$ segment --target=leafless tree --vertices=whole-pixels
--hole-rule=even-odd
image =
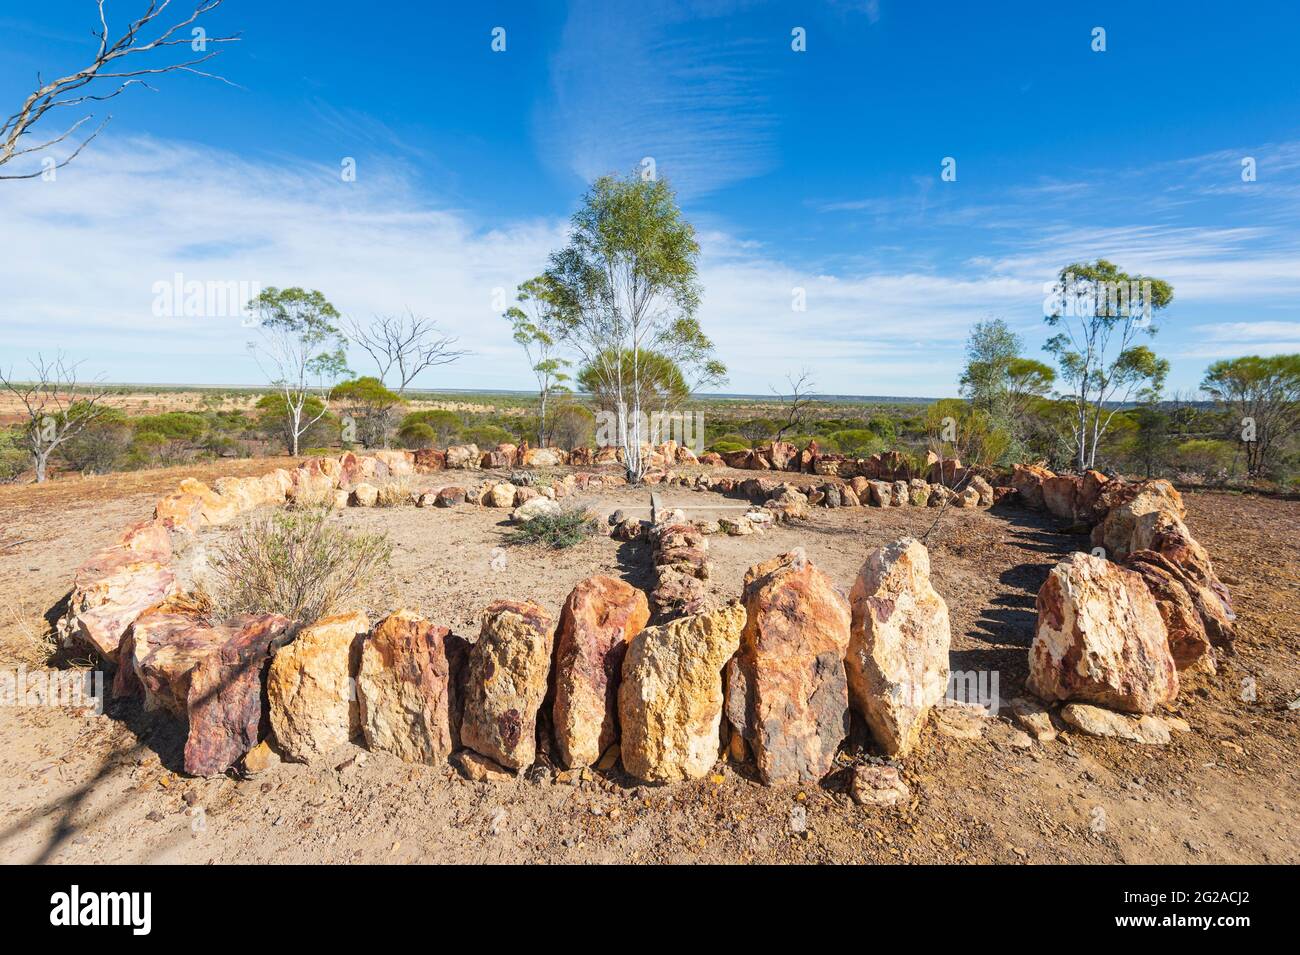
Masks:
[[[388,386],[388,376],[395,372],[398,384],[396,392],[403,396],[413,380],[426,369],[454,362],[468,352],[454,348],[458,339],[442,334],[434,320],[408,311],[406,315],[376,315],[367,324],[351,318],[344,322],[347,338],[366,351],[376,364],[381,382]]]
[[[229,83],[225,78],[197,67],[219,54],[220,49],[208,51],[208,44],[221,44],[238,41],[239,34],[208,37],[203,27],[195,25],[199,19],[221,5],[224,0],[200,0],[189,15],[168,26],[163,18],[172,0],[151,0],[145,10],[114,39],[110,37],[104,0],[97,0],[99,28],[91,30],[99,45],[89,65],[52,81],[44,81],[38,73],[36,89],[26,98],[19,109],[0,124],[0,179],[31,179],[70,163],[102,130],[112,116],[107,117],[65,158],[34,172],[6,174],[5,167],[12,161],[47,150],[70,138],[95,116],[83,115],[61,131],[36,135],[37,143],[29,144],[34,128],[52,109],[56,114],[112,99],[135,84],[151,89],[147,77],[180,71]],[[179,61],[147,65],[134,57],[177,46],[189,46],[191,51],[202,55]],[[158,27],[162,32],[150,39],[144,37]]]
[[[787,379],[790,389],[790,395],[783,395],[773,389],[781,403],[784,413],[784,421],[778,428],[774,436],[773,441],[781,441],[788,431],[801,431],[816,400],[810,394],[815,386],[809,371],[805,369],[797,378],[791,375]]]
[[[61,351],[51,360],[39,354],[31,363],[35,376],[29,381],[18,381],[11,370],[8,374],[0,373],[0,384],[20,401],[27,417],[26,437],[33,460],[36,483],[46,481],[49,456],[63,443],[78,434],[109,410],[108,396],[111,390],[98,380],[89,384],[79,383],[77,373],[78,364],[69,361]]]

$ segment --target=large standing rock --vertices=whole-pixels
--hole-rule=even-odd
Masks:
[[[267,690],[270,721],[280,750],[292,760],[311,763],[360,734],[361,725],[354,681],[358,672],[362,644],[369,627],[366,615],[360,611],[326,618],[302,630],[294,639],[275,654],[268,673]]]
[[[287,617],[276,614],[242,618],[232,625],[233,633],[199,661],[188,676],[187,710],[189,729],[184,751],[184,769],[192,775],[209,776],[222,773],[258,743],[260,726],[264,716],[263,677],[272,644],[291,624]]]
[[[1159,553],[1141,549],[1125,559],[1124,566],[1140,574],[1156,601],[1165,624],[1171,653],[1179,672],[1198,671],[1212,674],[1217,671],[1217,657],[1214,645],[1227,645],[1233,637],[1233,624],[1223,613],[1222,604],[1213,592],[1197,584],[1185,570]]]
[[[1043,483],[1056,475],[1047,468],[1035,465],[1017,465],[1012,468],[1011,484],[1019,493],[1022,503],[1029,508],[1040,510],[1045,508]]]
[[[552,448],[534,448],[526,451],[521,462],[524,467],[531,468],[541,468],[558,466],[564,464],[564,456],[562,451]]]
[[[852,706],[863,716],[881,748],[890,755],[904,755],[915,744],[929,710],[945,696],[949,674],[950,625],[947,604],[931,585],[928,552],[922,543],[911,538],[901,538],[872,551],[862,568],[851,592],[852,626],[846,665]]]
[[[1044,700],[1076,700],[1127,712],[1148,713],[1177,697],[1179,682],[1164,623],[1157,604],[1140,575],[1101,558],[1078,552],[1055,566],[1037,595],[1038,622],[1030,654],[1029,689]]]
[[[481,455],[477,446],[470,443],[470,445],[454,446],[448,448],[445,453],[445,464],[448,469],[478,469]]]
[[[169,567],[172,551],[166,527],[160,521],[147,521],[130,527],[118,542],[98,552],[79,567],[75,574],[66,615],[57,626],[64,640],[76,639],[109,661],[116,661],[121,640],[134,620],[146,611],[176,592],[175,576]]]
[[[848,689],[843,660],[849,644],[850,612],[848,601],[801,551],[793,551],[751,568],[745,576],[744,593],[746,620],[738,652],[727,668],[727,714],[732,727],[748,742],[764,784],[820,780],[830,769],[837,749],[849,730]]]
[[[555,645],[553,722],[560,760],[568,768],[594,765],[604,751],[618,739],[618,691],[627,644],[649,621],[649,606],[644,592],[624,582],[607,576],[596,576],[580,582],[568,597],[562,609]]]
[[[465,652],[463,641],[443,627],[434,625],[405,608],[385,617],[363,642],[357,680],[358,716],[368,748],[391,753],[408,762],[433,764],[448,756],[459,744],[460,703],[458,681]]]
[[[1079,515],[1081,510],[1080,502],[1083,488],[1083,479],[1074,475],[1055,475],[1041,482],[1041,488],[1044,506],[1048,512],[1059,519],[1068,523],[1072,523],[1080,519]]]
[[[468,657],[462,739],[464,745],[508,768],[518,769],[530,766],[535,758],[537,713],[545,697],[554,639],[555,624],[543,608],[533,602],[495,601],[484,613],[479,640],[472,647]]]
[[[1108,508],[1104,520],[1092,530],[1092,545],[1104,547],[1110,560],[1119,560],[1135,550],[1150,549],[1150,537],[1155,521],[1154,515],[1168,514],[1181,523],[1185,517],[1185,509],[1180,495],[1170,482],[1163,480],[1153,480],[1135,484],[1108,483],[1099,496],[1099,505]]]
[[[720,727],[723,709],[722,669],[737,648],[746,617],[745,609],[736,600],[719,609],[675,620],[665,625],[643,629],[631,642],[625,657],[619,695],[622,761],[627,772],[643,780],[661,782],[704,777],[716,761],[720,750]]]
[[[121,643],[117,670],[114,676],[113,692],[116,698],[141,693],[146,711],[164,710],[182,718],[186,713],[190,675],[199,661],[230,636],[231,630],[205,625],[195,614],[158,607],[145,612],[134,622]]]

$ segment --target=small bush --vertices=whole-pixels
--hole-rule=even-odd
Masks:
[[[582,509],[568,509],[554,515],[542,515],[526,521],[508,535],[507,539],[510,543],[544,545],[554,549],[564,549],[580,543],[599,531],[599,523],[591,513]]]
[[[210,565],[216,581],[210,589],[216,615],[224,618],[244,614],[280,613],[304,627],[349,604],[355,604],[371,584],[387,571],[393,548],[382,535],[355,534],[328,525],[325,511],[309,512],[282,512],[241,525],[231,539],[217,546]]]
[[[413,449],[421,449],[434,447],[437,442],[437,435],[433,427],[422,422],[417,421],[402,426],[397,434],[402,447]]]

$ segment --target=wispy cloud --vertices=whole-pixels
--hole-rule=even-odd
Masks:
[[[551,66],[551,98],[542,108],[537,130],[541,149],[552,162],[587,182],[603,173],[631,171],[647,157],[654,158],[658,174],[670,179],[684,199],[698,196],[767,171],[773,164],[774,119],[761,92],[770,67],[759,42],[736,37],[723,44],[690,37],[678,27],[694,18],[719,16],[735,9],[737,3],[690,3],[667,5],[581,0],[572,7]]]

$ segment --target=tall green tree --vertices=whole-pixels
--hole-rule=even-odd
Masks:
[[[552,276],[544,274],[520,284],[517,291],[518,305],[510,307],[503,316],[512,324],[513,338],[524,350],[539,387],[539,413],[538,436],[539,446],[546,447],[550,438],[548,414],[550,399],[553,394],[567,392],[569,376],[565,370],[572,362],[558,354],[560,339],[564,332],[559,313],[562,293],[555,286]]]
[[[567,246],[552,255],[547,278],[556,294],[556,314],[563,331],[563,341],[575,350],[611,404],[601,410],[614,416],[629,480],[639,481],[646,470],[641,451],[647,427],[643,399],[641,358],[649,352],[661,355],[696,377],[697,384],[721,380],[726,368],[713,357],[713,346],[695,317],[701,297],[697,271],[699,248],[694,229],[685,219],[666,179],[646,180],[636,173],[623,178],[607,176],[595,181],[574,216]]]
[[[1273,463],[1278,451],[1288,439],[1300,430],[1300,353],[1267,357],[1249,356],[1215,362],[1207,370],[1201,387],[1234,417],[1238,437],[1245,449],[1248,476],[1261,477]]]
[[[337,325],[339,313],[320,292],[296,287],[283,289],[269,287],[249,303],[249,308],[257,317],[260,340],[247,343],[249,350],[271,383],[283,397],[291,437],[290,452],[298,455],[301,436],[328,412],[331,384],[347,374],[345,340]],[[312,410],[308,411],[309,399],[315,397],[319,401]]]
[[[1168,282],[1143,275],[1131,275],[1105,259],[1090,263],[1075,263],[1062,269],[1044,317],[1048,325],[1059,330],[1043,347],[1057,359],[1063,381],[1074,389],[1068,397],[1073,406],[1072,448],[1075,465],[1080,471],[1095,465],[1098,446],[1116,412],[1129,400],[1158,394],[1168,372],[1168,362],[1157,357],[1148,346],[1137,344],[1140,336],[1156,334],[1155,316],[1173,301],[1173,288]]]

